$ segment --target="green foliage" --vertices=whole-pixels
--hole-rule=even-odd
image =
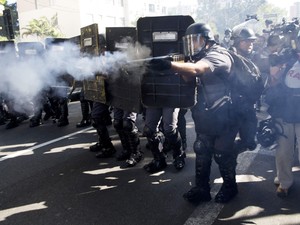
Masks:
[[[31,20],[27,26],[23,28],[24,32],[22,33],[22,37],[27,36],[35,36],[41,39],[43,39],[47,37],[53,37],[57,38],[58,37],[62,37],[62,34],[58,26],[57,14],[55,14],[50,20],[44,16],[39,18],[40,19],[35,19]]]
[[[7,1],[5,0],[0,0],[0,5],[5,5]]]

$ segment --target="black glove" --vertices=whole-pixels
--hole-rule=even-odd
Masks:
[[[171,69],[172,63],[171,65],[171,60],[169,59],[157,59],[153,58],[155,59],[150,60],[148,64],[148,68],[153,70],[160,71],[167,70]]]

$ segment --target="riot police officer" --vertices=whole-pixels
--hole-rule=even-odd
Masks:
[[[93,101],[93,106],[91,111],[91,115],[92,125],[96,130],[98,135],[98,139],[97,143],[91,146],[90,147],[90,151],[95,152],[97,152],[96,155],[97,158],[105,158],[112,157],[116,152],[116,150],[113,145],[110,137],[109,132],[107,127],[111,125],[112,125],[112,119],[110,115],[111,111],[110,110],[110,106],[101,102],[102,101],[95,101],[97,100]],[[106,41],[105,36],[101,34],[98,36],[99,40],[99,55],[104,55],[106,50]],[[82,95],[85,95],[84,91]]]
[[[137,113],[133,112],[128,112],[118,108],[114,108],[113,111],[114,116],[113,125],[115,129],[118,134],[121,141],[122,147],[123,148],[120,154],[116,157],[119,162],[125,160],[124,167],[132,167],[142,160],[143,156],[143,152],[141,151],[139,134],[138,129],[136,125]]]
[[[132,167],[142,160],[143,156],[143,153],[140,148],[140,141],[139,136],[138,129],[135,123],[137,117],[137,113],[133,112],[129,112],[119,108],[113,107],[113,125],[120,139],[123,148],[121,152],[115,157],[119,161],[125,161],[124,167]],[[113,156],[116,152],[111,140],[107,127],[112,124],[112,120],[110,114],[110,106],[107,105],[100,102],[94,102],[92,109],[91,116],[93,123],[92,125],[96,128],[98,136],[98,142],[94,145],[90,147],[90,151],[97,152],[96,157],[99,158],[105,158]],[[106,50],[106,40],[104,35],[100,34],[99,36],[100,54],[105,56]]]
[[[179,133],[177,127],[179,108],[163,108],[148,107],[146,110],[146,116],[144,129],[143,133],[147,138],[149,147],[151,151],[153,156],[153,160],[149,163],[144,166],[145,170],[150,173],[154,173],[162,170],[167,167],[166,158],[166,153],[172,150],[173,154],[173,164],[176,169],[179,170],[183,169],[185,165],[185,152],[181,148],[181,138]],[[162,122],[163,132],[159,129],[160,122]]]
[[[236,142],[236,146],[237,152],[241,152],[247,150],[254,150],[257,144],[256,143],[255,138],[257,127],[257,119],[256,115],[255,104],[260,98],[254,100],[249,98],[249,96],[244,96],[237,90],[233,96],[237,111],[237,118],[239,119],[240,125],[239,134],[239,138]],[[249,28],[245,27],[246,28],[242,28],[234,30],[232,37],[233,41],[233,50],[244,57],[251,60],[253,56],[253,51],[254,43],[257,38],[253,30]],[[261,80],[261,85],[263,88],[263,84]]]
[[[65,126],[69,124],[68,115],[69,117],[68,104],[68,91],[71,86],[73,81],[73,77],[70,74],[65,73],[61,74],[53,74],[55,77],[55,86],[49,87],[48,96],[49,101],[51,108],[54,112],[53,121],[55,124],[57,121],[57,126],[60,127]],[[53,54],[61,54],[65,50],[65,46],[61,45],[69,39],[61,38],[45,38],[45,46],[48,54],[52,55]],[[53,73],[58,73],[54,71],[50,71]]]
[[[97,152],[96,157],[99,158],[105,158],[113,156],[116,152],[116,151],[111,141],[111,140],[107,126],[108,126],[112,124],[112,119],[110,115],[109,106],[100,102],[94,102],[93,107],[91,114],[91,118],[93,122],[92,125],[96,130],[98,135],[98,142],[94,145],[90,146],[90,151],[95,152]]]
[[[4,77],[1,80],[2,83],[1,88],[2,102],[5,106],[5,110],[1,112],[8,117],[9,121],[6,125],[6,129],[10,129],[19,126],[19,124],[25,120],[29,119],[28,115],[31,110],[29,101],[18,101],[18,98],[16,98],[16,94],[12,90],[12,83],[7,82],[7,79]],[[14,41],[0,41],[0,66],[2,69],[0,76],[9,76],[10,75],[6,68],[15,67],[17,62],[17,55],[15,43]]]
[[[77,129],[78,128],[89,126],[91,125],[91,116],[90,114],[92,110],[93,105],[93,101],[85,99],[84,94],[84,92],[83,87],[80,92],[80,103],[82,115],[82,120],[78,123],[76,125]]]
[[[233,147],[235,138],[238,131],[238,123],[230,118],[232,107],[227,107],[226,114],[229,118],[221,117],[217,122],[215,113],[210,117],[210,111],[206,112],[208,108],[208,101],[212,102],[224,96],[228,88],[227,83],[232,67],[232,58],[227,51],[216,43],[209,24],[199,23],[193,23],[187,29],[183,39],[185,55],[190,59],[190,62],[182,63],[161,60],[162,67],[175,71],[186,79],[192,79],[199,78],[198,95],[198,100],[196,105],[191,109],[197,135],[194,145],[194,150],[196,154],[195,181],[195,186],[182,196],[189,201],[194,202],[208,201],[211,200],[210,187],[210,175],[212,160],[214,158],[219,167],[220,173],[223,179],[223,183],[221,188],[215,197],[215,202],[224,203],[230,201],[238,192],[237,184],[235,179],[236,171],[236,155]]]
[[[18,48],[19,60],[21,63],[23,62],[31,66],[36,66],[34,65],[39,64],[43,63],[43,58],[45,51],[44,45],[40,42],[19,42],[17,45]],[[33,104],[33,115],[30,120],[30,127],[34,127],[38,126],[42,124],[42,114],[44,105],[47,103],[47,94],[45,90],[40,90],[31,100]]]
[[[222,40],[221,46],[227,49],[229,49],[230,48],[232,43],[231,42],[232,30],[230,28],[226,28],[228,29],[225,29],[224,34],[224,36]]]

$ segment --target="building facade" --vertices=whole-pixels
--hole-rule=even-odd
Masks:
[[[22,37],[22,33],[26,30],[23,29],[28,25],[31,20],[45,17],[50,20],[53,16],[57,15],[57,20],[58,26],[64,37],[68,38],[80,35],[80,28],[94,23],[98,24],[100,33],[104,33],[106,27],[114,27],[135,26],[138,18],[145,16],[162,16],[168,14],[168,9],[163,0],[141,0],[137,1],[127,0],[29,0],[17,0],[17,7],[19,16],[20,36],[21,41],[37,41],[38,38],[33,36],[26,36]]]
[[[291,6],[290,7],[290,18],[300,18],[300,2],[296,2]]]

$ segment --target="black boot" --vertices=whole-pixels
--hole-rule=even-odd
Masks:
[[[103,146],[100,142],[97,142],[97,143],[89,147],[90,151],[93,152],[98,152],[102,150]]]
[[[42,124],[42,118],[41,120],[42,116],[42,109],[38,110],[35,110],[34,115],[30,120],[30,125],[28,126],[33,127],[34,127],[38,126]]]
[[[4,125],[6,123],[6,119],[4,115],[4,113],[0,108],[0,125]],[[0,106],[1,108],[1,104]]]
[[[186,193],[183,195],[184,199],[185,199],[193,203],[197,203],[202,202],[209,201],[211,200],[210,187],[209,180],[211,168],[211,157],[208,155],[198,155],[196,152],[196,165],[195,169],[196,175],[196,186],[192,188]]]
[[[117,132],[119,136],[122,146],[123,149],[122,149],[121,153],[116,156],[116,159],[119,161],[123,161],[129,159],[130,155],[130,150],[129,141],[127,139],[125,132],[122,130],[118,130]]]
[[[10,116],[10,121],[9,121],[7,125],[6,123],[6,129],[11,129],[16,127],[19,126],[20,122],[18,121],[17,116],[13,115]]]
[[[6,121],[2,116],[0,119],[0,125],[4,125],[6,122]]]
[[[193,203],[198,203],[204,201],[210,201],[211,199],[210,188],[210,176],[212,160],[211,146],[210,146],[209,142],[206,143],[204,138],[202,141],[201,135],[199,135],[196,140],[193,147],[196,154],[195,173],[195,180],[196,186],[182,196],[185,198],[185,199]]]
[[[166,159],[165,158],[164,153],[161,152],[157,154],[159,155],[154,156],[154,158],[151,162],[147,164],[143,167],[147,172],[151,173],[155,173],[161,171],[167,167]]]
[[[231,183],[225,183],[225,181],[222,185],[220,190],[215,197],[215,202],[220,203],[226,203],[228,202],[238,194],[238,190],[237,185],[236,183],[229,184]]]
[[[190,202],[194,203],[198,204],[197,203],[210,201],[211,199],[210,189],[209,188],[199,187],[201,186],[196,186],[194,187],[193,187],[187,192],[183,195],[183,198]]]
[[[116,150],[113,145],[109,136],[108,130],[107,129],[105,125],[101,130],[97,130],[98,135],[99,139],[99,143],[101,143],[102,147],[102,148],[95,156],[98,158],[105,158],[112,157],[116,152]]]
[[[82,119],[79,123],[76,124],[76,127],[79,128],[89,126],[91,125],[91,121],[89,111],[89,105],[88,101],[85,100],[81,102]]]
[[[24,113],[20,113],[17,117],[17,121],[20,123],[24,121],[29,119],[29,116],[28,115]]]
[[[55,113],[54,112],[51,107],[50,103],[48,102],[44,104],[43,107],[43,108],[45,112],[45,116],[44,114],[43,120],[46,121],[50,119],[50,118],[54,116]]]
[[[179,154],[175,154],[177,155],[172,157],[174,158],[173,164],[176,169],[179,170],[183,169],[185,165],[185,161],[186,155],[184,151],[180,150],[180,153]]]
[[[42,123],[42,122],[41,118],[34,117],[30,119],[30,122],[29,126],[32,127],[40,126]]]
[[[223,179],[223,183],[220,190],[215,197],[215,202],[220,203],[226,203],[228,202],[238,194],[238,190],[236,180],[235,178],[236,174],[235,170],[236,168],[236,158],[234,155],[224,154],[215,154],[215,161],[218,163],[220,172]]]
[[[139,135],[137,131],[138,130],[130,132],[127,136],[129,145],[130,153],[130,155],[128,159],[126,160],[125,167],[133,167],[143,159],[143,152],[141,151]]]
[[[64,99],[61,99],[59,103],[59,107],[61,112],[61,114],[58,120],[57,125],[59,127],[65,126],[69,124],[68,117],[68,103],[67,99],[63,98]]]
[[[24,121],[30,118],[25,114],[23,113],[17,113],[17,112],[13,114],[10,114],[10,122],[6,125],[6,129],[10,129],[14,128],[18,126]]]
[[[97,159],[98,158],[108,158],[113,156],[116,152],[116,150],[110,140],[108,140],[108,142],[103,144],[103,146],[101,150],[95,155]]]
[[[60,117],[57,123],[57,126],[60,127],[65,126],[69,124],[68,118],[61,117],[61,119]]]
[[[91,125],[91,121],[89,120],[81,120],[80,122],[76,124],[76,127],[79,128],[86,127]]]
[[[147,172],[151,173],[155,173],[161,171],[165,168],[167,167],[166,158],[164,152],[160,151],[158,147],[160,142],[160,138],[157,134],[156,137],[150,138],[148,140],[149,146],[150,144],[150,149],[152,153],[154,158],[150,163],[145,165],[144,168]]]
[[[169,143],[170,143],[170,148],[172,149],[173,153],[173,164],[176,169],[179,170],[183,169],[185,165],[185,160],[186,156],[185,152],[181,149],[181,138],[177,130],[174,134],[167,138]]]

